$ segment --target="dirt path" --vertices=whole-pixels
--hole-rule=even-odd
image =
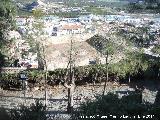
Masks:
[[[35,102],[35,100],[39,100],[43,102],[44,102],[44,91],[37,90],[27,91],[26,92],[26,98],[24,98],[24,96],[23,91],[8,91],[0,90],[0,106],[2,107],[9,108],[13,108],[18,106],[22,104],[29,105]],[[55,87],[51,87],[47,89],[48,99],[48,106],[47,106],[49,111],[66,111],[67,105],[67,89],[63,86],[57,86]],[[74,108],[78,107],[80,104],[81,103],[86,101],[87,100],[94,100],[96,95],[101,95],[103,90],[103,85],[104,83],[100,84],[96,84],[95,86],[91,85],[81,86],[77,86],[74,93]],[[111,83],[107,83],[106,94],[109,92],[117,93],[119,91],[134,91],[134,89],[129,87],[128,85],[120,85]],[[150,91],[149,89],[145,89],[143,92],[143,99],[149,102],[154,102],[154,101],[157,91]]]

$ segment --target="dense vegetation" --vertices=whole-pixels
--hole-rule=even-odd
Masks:
[[[126,11],[127,10],[130,12],[146,12],[147,9],[147,12],[158,13],[160,12],[160,1],[158,0],[146,0],[142,3],[131,3],[126,7]]]
[[[7,110],[3,108],[0,108],[0,114],[1,120],[49,120],[47,116],[46,115],[46,108],[40,101],[36,101],[36,102],[32,104],[28,107],[23,105],[22,106],[21,105],[19,109],[15,109]]]
[[[96,100],[92,101],[87,101],[89,102],[84,103],[79,107],[78,111],[73,114],[72,118],[73,120],[77,120],[81,119],[84,120],[91,117],[97,120],[103,119],[102,118],[102,116],[107,116],[107,119],[112,120],[113,118],[113,116],[115,116],[117,120],[121,120],[125,118],[123,117],[127,117],[124,119],[131,120],[138,119],[138,115],[140,118],[140,119],[144,119],[143,116],[148,117],[147,115],[155,115],[153,116],[148,118],[156,120],[158,120],[160,116],[159,114],[160,110],[160,107],[158,103],[156,102],[153,104],[152,104],[142,101],[142,95],[141,91],[134,91],[136,92],[132,92],[128,95],[126,95],[121,98],[118,97],[118,95],[112,93],[108,93],[107,95],[103,97],[101,96],[97,96]],[[157,96],[156,100],[159,99],[159,96]]]
[[[99,64],[97,61],[97,64],[73,68],[75,83],[77,85],[82,85],[88,83],[100,83],[106,81],[130,82],[138,80],[139,81],[146,79],[160,80],[160,65],[159,60],[160,58],[147,55],[140,51],[145,45],[145,43],[149,43],[153,36],[149,34],[149,31],[147,27],[141,27],[137,28],[133,25],[127,25],[132,27],[132,31],[126,31],[123,29],[118,29],[115,34],[108,33],[110,38],[105,40],[103,37],[95,36],[89,40],[87,42],[103,55],[107,56],[106,57],[106,64]],[[154,114],[155,119],[158,120],[160,109],[159,104],[159,95],[153,105],[142,101],[142,95],[141,91],[139,91],[123,97],[121,99],[116,95],[110,93],[106,96],[97,96],[97,99],[94,101],[89,101],[83,104],[79,109],[79,113],[73,113],[73,119],[79,119],[79,116],[93,115],[97,114],[102,115],[116,115],[118,118],[122,115],[127,115],[131,116],[138,115],[142,116],[143,115]],[[15,15],[16,11],[10,0],[1,0],[0,15],[1,15],[0,20],[0,67],[5,66],[8,61],[5,63],[5,55],[8,48],[9,50],[12,40],[10,41],[4,37],[7,32],[11,30],[15,29],[14,20]],[[70,75],[67,69],[57,69],[54,71],[47,71],[47,68],[45,71],[37,70],[26,70],[27,77],[28,83],[28,87],[43,86],[46,88],[46,83],[52,86],[60,84],[64,85],[63,84],[70,79]],[[46,120],[46,108],[41,103],[37,102],[29,107],[23,106],[19,109],[8,111],[2,108],[0,112],[0,116],[5,114],[5,119],[16,120]],[[20,89],[22,85],[22,82],[19,77],[19,73],[0,73],[0,79],[1,87],[4,89],[11,89],[15,88]],[[108,62],[108,56],[111,56],[118,52],[125,52],[125,58],[120,60],[116,63]],[[45,55],[41,51],[40,43],[33,39],[32,39],[35,43],[35,49],[34,51],[38,53],[38,57],[44,58]],[[88,8],[88,12],[93,12],[97,14],[105,14],[107,12],[93,6]],[[121,39],[119,38],[125,39],[127,44],[123,45],[115,44],[116,40]],[[38,29],[37,36],[39,36],[43,25],[39,23],[33,26]],[[37,19],[42,15],[40,10],[33,13]],[[132,46],[136,46],[138,49],[138,51],[133,51],[125,49]],[[159,46],[156,46],[152,51],[159,54]],[[142,9],[140,5],[132,4],[132,8]],[[64,14],[69,17],[73,17],[74,14]],[[113,43],[112,39],[116,39]],[[112,35],[116,36],[112,38]],[[6,51],[3,51],[5,47]],[[45,60],[43,62],[47,62]]]
[[[10,53],[9,55],[8,52],[14,40],[13,39],[9,40],[8,37],[8,33],[10,30],[14,30],[16,28],[14,18],[16,14],[16,9],[11,0],[1,0],[0,3],[0,59],[1,57],[0,62],[0,67],[5,66],[5,64],[7,64],[5,60],[5,56],[10,57]],[[10,60],[6,61],[9,62],[9,61]]]
[[[160,54],[160,46],[158,45],[154,47],[151,51],[156,54]]]
[[[128,54],[128,58],[125,60],[121,60],[120,62],[112,64],[109,64],[108,72],[109,76],[109,81],[113,81],[126,82],[131,81],[131,82],[136,80],[151,79],[158,80],[159,78],[159,71],[160,65],[157,59],[149,58],[150,57],[143,54],[134,53],[130,54]],[[80,85],[88,83],[93,83],[97,82],[98,83],[106,80],[106,74],[107,72],[106,65],[96,64],[97,65],[92,65],[74,68],[74,76],[76,85]],[[67,69],[56,69],[58,70],[48,72],[47,83],[52,86],[60,84],[63,84],[65,81],[69,79],[69,74],[67,73]],[[30,87],[33,87],[38,85],[42,86],[44,83],[45,76],[45,72],[41,71],[36,70],[32,71],[26,71],[27,73],[29,83]],[[3,89],[4,88],[8,89],[13,87],[14,88],[20,86],[18,74],[1,74],[1,78],[0,78]]]

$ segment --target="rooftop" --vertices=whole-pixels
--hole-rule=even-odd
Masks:
[[[67,30],[74,30],[82,28],[82,26],[77,24],[70,24],[72,25],[68,24],[66,24],[62,26],[62,29]]]

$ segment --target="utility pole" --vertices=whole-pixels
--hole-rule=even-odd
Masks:
[[[26,102],[26,94],[27,84],[27,80],[26,82],[27,78],[26,73],[22,72],[20,74],[20,79],[22,82],[22,87],[24,98],[24,104],[23,102],[24,106]]]

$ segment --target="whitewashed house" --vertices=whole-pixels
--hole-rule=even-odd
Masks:
[[[26,17],[18,17],[20,16],[16,17],[16,24],[19,26],[25,26],[26,24]]]
[[[92,16],[90,15],[83,15],[79,17],[79,21],[84,24],[91,24],[92,20]]]
[[[71,24],[63,24],[65,25],[61,26],[61,30],[62,34],[68,35],[69,34],[80,34],[83,32],[81,31],[82,25],[80,24],[73,23]]]

